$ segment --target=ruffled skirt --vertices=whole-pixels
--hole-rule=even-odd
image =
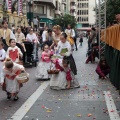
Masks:
[[[66,89],[67,83],[66,77],[66,73],[64,72],[59,72],[59,74],[53,74],[50,80],[50,88],[53,89],[59,90],[62,89]],[[71,88],[75,88],[80,87],[79,83],[72,72],[71,73],[72,79],[71,84]]]
[[[50,76],[47,71],[49,68],[50,70],[50,63],[43,62],[39,62],[39,63],[36,70],[36,76],[35,74],[37,80],[38,79],[44,79],[42,80],[46,79],[49,79],[50,77]]]

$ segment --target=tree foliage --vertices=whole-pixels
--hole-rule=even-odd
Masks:
[[[76,25],[76,19],[72,16],[68,14],[63,15],[65,16],[60,16],[59,18],[55,18],[54,21],[54,25],[60,25],[62,27],[63,31],[67,26],[69,23],[74,29]]]
[[[106,9],[106,11],[107,15],[106,13],[107,17],[107,23],[113,23],[114,19],[115,21],[115,16],[116,14],[120,14],[120,0],[107,0]]]

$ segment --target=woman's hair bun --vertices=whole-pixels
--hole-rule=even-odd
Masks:
[[[12,61],[12,59],[10,58],[6,58],[6,61]]]

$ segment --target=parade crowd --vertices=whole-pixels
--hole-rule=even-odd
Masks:
[[[76,87],[80,87],[80,86],[75,76],[76,74],[77,76],[77,70],[75,62],[73,57],[74,43],[76,43],[75,32],[73,28],[72,30],[70,25],[69,24],[67,29],[63,32],[62,33],[61,28],[59,25],[53,26],[53,29],[48,29],[47,25],[44,29],[40,30],[35,27],[34,26],[35,30],[31,27],[26,27],[28,28],[18,26],[16,29],[13,24],[11,29],[8,28],[8,22],[3,20],[2,25],[2,26],[0,30],[0,84],[2,85],[2,89],[7,93],[7,99],[11,99],[12,96],[16,102],[18,99],[18,94],[20,89],[25,81],[26,77],[29,78],[29,74],[24,74],[22,73],[26,73],[24,66],[25,61],[23,60],[25,55],[28,55],[31,50],[30,47],[28,49],[26,46],[28,43],[32,45],[33,45],[33,49],[32,54],[34,56],[32,60],[38,62],[35,75],[36,79],[43,80],[50,80],[50,88],[53,89],[68,89]],[[39,59],[38,58],[38,57],[41,51],[41,55]],[[77,43],[76,45],[76,51],[77,49]],[[39,47],[41,47],[41,50],[39,50]],[[23,78],[23,82],[22,81]]]
[[[18,94],[21,87],[23,87],[23,83],[28,81],[29,75],[25,70],[24,65],[26,62],[29,63],[29,60],[28,60],[31,49],[29,45],[32,45],[33,49],[32,53],[33,57],[32,61],[38,62],[36,69],[35,75],[36,79],[41,80],[50,80],[50,88],[59,90],[63,89],[78,88],[80,87],[79,82],[78,82],[76,77],[77,73],[77,70],[75,62],[73,55],[73,51],[78,50],[76,41],[77,41],[76,33],[74,29],[71,28],[71,25],[68,25],[66,30],[65,31],[61,31],[61,27],[59,25],[55,25],[52,29],[50,29],[46,26],[45,28],[40,30],[35,26],[33,27],[35,28],[29,27],[22,27],[18,26],[16,29],[13,24],[11,29],[8,28],[8,24],[7,21],[3,21],[2,26],[0,30],[0,84],[2,85],[2,89],[7,92],[7,99],[11,99],[12,96],[16,102],[18,99]],[[89,53],[88,58],[86,62],[87,64],[90,60],[93,64],[94,60],[95,62],[96,52],[98,45],[95,41],[96,35],[95,30],[96,29],[92,28],[91,34],[87,36],[88,37],[88,52],[91,48],[92,49],[91,53]],[[99,77],[99,78],[106,79],[106,75],[108,74],[110,70],[104,58],[103,58],[98,65],[96,72],[98,73]],[[84,37],[80,36],[80,44],[82,47],[83,38]],[[41,55],[39,55],[40,53],[41,51]],[[38,49],[41,48],[40,50]],[[40,56],[39,58],[37,57]],[[23,82],[22,81],[23,78]]]

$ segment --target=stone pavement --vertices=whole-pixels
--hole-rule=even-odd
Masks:
[[[119,114],[118,113],[120,109],[120,97],[118,93],[114,87],[111,84],[109,80],[100,80],[99,81],[98,76],[95,72],[95,69],[97,65],[97,61],[95,64],[85,64],[87,47],[87,42],[85,38],[84,40],[83,47],[79,46],[79,50],[74,52],[74,57],[77,65],[78,73],[77,78],[79,82],[81,87],[76,89],[66,90],[61,90],[59,91],[55,90],[51,90],[48,85],[41,95],[36,101],[30,109],[26,111],[26,113],[22,120],[120,120]],[[18,119],[13,119],[16,120]]]

